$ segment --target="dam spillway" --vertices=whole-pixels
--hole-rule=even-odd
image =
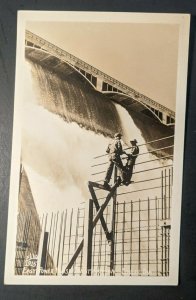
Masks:
[[[118,238],[116,237],[121,246],[116,246],[116,264],[120,258],[120,266],[116,267],[116,274],[123,274],[122,267],[132,268],[132,275],[137,274],[146,270],[146,263],[149,267],[149,271],[158,276],[168,276],[169,255],[167,251],[168,247],[170,224],[171,188],[172,170],[170,170],[173,150],[173,128],[165,125],[138,110],[127,109],[115,99],[111,100],[107,95],[93,88],[92,84],[71,66],[65,62],[59,61],[41,49],[37,49],[27,46],[26,51],[28,70],[30,74],[35,97],[33,105],[33,117],[29,110],[24,113],[25,117],[23,138],[22,161],[27,167],[27,171],[33,191],[37,197],[39,191],[47,199],[35,197],[34,200],[40,211],[51,206],[53,195],[55,200],[55,207],[61,208],[61,214],[55,214],[55,225],[44,216],[46,224],[45,232],[49,232],[49,225],[53,226],[54,232],[57,225],[59,239],[55,243],[60,245],[61,268],[59,262],[58,247],[54,249],[54,244],[49,251],[58,263],[56,267],[57,273],[65,269],[67,264],[74,254],[74,247],[63,242],[62,235],[62,229],[65,224],[66,206],[71,197],[64,191],[71,188],[72,199],[78,197],[78,201],[87,200],[89,196],[86,187],[86,183],[91,175],[86,172],[86,168],[90,166],[90,159],[99,153],[103,153],[109,138],[113,137],[115,132],[120,131],[123,135],[125,146],[128,147],[130,138],[136,137],[143,146],[143,151],[146,156],[139,156],[134,176],[135,183],[128,188],[132,191],[127,190],[125,195],[125,187],[120,187],[118,192],[117,213],[118,218],[117,225]],[[95,229],[98,235],[94,237],[94,267],[99,263],[101,268],[96,275],[104,270],[108,262],[110,249],[109,245],[102,241],[103,233],[99,222],[99,229]],[[130,220],[127,230],[128,234],[133,234],[128,241],[131,250],[127,257],[126,248],[127,234],[125,230],[127,220],[135,210],[135,227]],[[103,180],[106,161],[97,168],[96,181]],[[77,233],[77,240],[73,241],[74,237],[70,234],[69,239],[77,248],[79,241],[79,233]],[[51,186],[55,187],[55,193],[49,198],[49,191],[43,191],[45,186],[52,190]],[[100,257],[103,247],[105,251],[105,264],[100,264]],[[80,274],[82,266],[80,263],[78,270],[75,263],[75,274]],[[40,181],[43,185],[36,191],[37,187],[34,180]],[[150,143],[153,139],[157,140],[168,136],[172,138]],[[69,214],[69,226],[73,225],[73,215]],[[108,205],[105,215],[109,222],[110,214]],[[157,149],[162,148],[161,154],[157,155]],[[105,198],[101,190],[99,198]],[[143,172],[142,168],[143,164],[147,173]],[[149,187],[149,181],[155,183]],[[137,240],[133,247],[133,239]],[[133,258],[131,262],[130,259],[130,252]],[[84,216],[79,215],[84,222]],[[163,242],[161,237],[167,238]],[[141,228],[147,226],[148,230]],[[124,262],[129,259],[129,264]],[[74,230],[80,230],[78,226]],[[142,229],[145,233],[142,237]],[[67,256],[68,262],[63,256]],[[166,252],[162,253],[163,247]],[[126,214],[126,209],[130,214]],[[137,265],[134,270],[133,265]],[[167,171],[163,172],[164,167]],[[167,261],[164,265],[163,260]],[[34,127],[33,131],[31,121]]]

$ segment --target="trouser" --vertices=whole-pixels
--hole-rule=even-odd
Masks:
[[[130,159],[125,167],[125,170],[124,179],[126,182],[130,182],[132,177],[133,171],[133,170],[135,163],[136,158],[131,158],[133,159]]]
[[[116,166],[118,171],[118,176],[122,177],[121,178],[122,181],[123,179],[123,171],[124,167],[120,158],[115,158],[117,159],[110,160],[109,163],[108,168],[106,172],[105,181],[109,183],[111,179],[113,170],[114,168],[114,166]]]

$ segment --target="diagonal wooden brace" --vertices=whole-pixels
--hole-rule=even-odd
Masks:
[[[113,197],[118,186],[118,183],[115,183],[111,190],[107,196],[105,202],[102,204],[97,212],[96,216],[94,217],[92,225],[94,229],[97,223],[100,218],[100,216],[102,216],[104,211],[108,204],[111,198]],[[84,239],[82,239],[71,259],[67,265],[65,269],[65,272],[61,275],[68,275],[69,271],[73,265],[78,256],[82,249],[84,245]]]
[[[94,187],[98,187],[96,188],[101,189],[108,191],[112,190],[110,188],[110,190],[103,185],[96,182],[89,181],[89,184]]]
[[[100,207],[99,202],[98,202],[93,186],[97,187],[97,183],[96,183],[89,181],[88,185],[89,189],[90,192],[94,203],[97,211],[99,211]],[[107,225],[103,216],[104,215],[100,215],[100,221],[106,236],[107,240],[110,241],[110,235],[111,235],[108,229]]]

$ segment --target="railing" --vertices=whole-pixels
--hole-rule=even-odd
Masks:
[[[110,264],[111,247],[106,238],[101,222],[99,220],[94,230],[92,244],[92,257],[91,276],[113,276],[117,275],[124,276],[168,276],[169,272],[169,247],[170,231],[168,227],[162,229],[160,222],[161,216],[164,210],[161,205],[161,199],[155,198],[148,198],[145,200],[139,199],[138,201],[118,202],[116,204],[115,239],[114,264],[111,271]],[[37,252],[31,252],[27,241],[26,247],[23,246],[23,250],[16,248],[16,263],[15,267],[17,275],[55,275],[86,275],[83,266],[83,258],[85,254],[83,248],[69,271],[66,267],[73,256],[83,237],[85,228],[84,223],[84,209],[67,211],[59,213],[45,214],[43,217],[42,238],[36,239],[37,248]],[[111,205],[108,205],[103,215],[109,229],[111,225]],[[28,215],[26,218],[20,219],[18,225],[21,231],[25,229],[25,224],[28,220]],[[39,242],[42,246],[42,250],[40,258],[38,248]],[[96,215],[95,208],[92,215]],[[36,227],[33,232],[36,233]],[[20,254],[23,253],[23,258]]]
[[[134,182],[127,187],[121,186],[111,192],[104,190],[99,182],[103,181],[102,171],[92,175],[95,181],[89,182],[89,189],[92,199],[83,204],[78,208],[49,214],[45,213],[38,221],[30,213],[19,212],[17,230],[16,260],[15,269],[18,275],[60,275],[123,276],[168,276],[170,263],[170,226],[172,190],[173,180],[172,154],[159,158],[153,154],[160,150],[155,149],[150,153],[143,149],[147,144],[140,144],[140,155],[137,160],[133,176]],[[173,147],[173,136],[148,142],[150,144],[166,141],[171,143],[164,147],[160,145],[159,149]],[[93,170],[103,165],[102,162],[91,165]],[[160,164],[152,167],[146,165],[158,162]],[[102,160],[106,156],[100,155],[95,160]],[[90,269],[86,268],[90,265]]]
[[[104,82],[114,85],[115,87],[119,89],[125,94],[131,96],[137,101],[145,105],[150,105],[157,108],[162,111],[166,112],[167,114],[173,118],[175,118],[175,112],[160,104],[148,97],[130,87],[115,79],[105,73],[85,62],[73,55],[51,43],[42,38],[27,30],[26,31],[26,40],[29,41],[45,50],[68,63],[84,70],[91,73],[95,76],[98,76],[102,78]]]

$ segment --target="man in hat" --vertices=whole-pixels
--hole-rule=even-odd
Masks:
[[[132,146],[131,149],[131,153],[126,155],[128,155],[128,157],[127,162],[124,169],[124,177],[123,184],[128,185],[131,183],[131,179],[133,172],[133,168],[135,164],[136,159],[139,154],[139,147],[137,145],[137,140],[135,139],[133,140],[130,141],[130,142]]]
[[[119,184],[123,181],[123,177],[124,167],[122,163],[121,157],[119,157],[123,154],[126,154],[122,147],[121,140],[122,135],[121,133],[117,133],[114,135],[114,139],[112,143],[108,145],[108,147],[106,151],[109,155],[109,163],[108,167],[104,181],[104,187],[107,187],[105,188],[110,189],[110,185],[109,184],[112,174],[114,168],[114,164],[117,168],[119,173],[120,178],[118,180]]]

